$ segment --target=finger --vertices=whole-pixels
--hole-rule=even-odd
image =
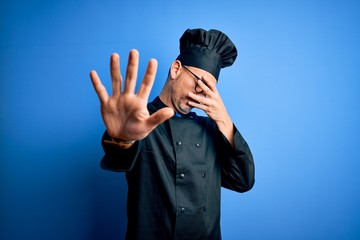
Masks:
[[[188,103],[191,107],[200,109],[206,112],[206,111],[208,108],[206,105],[201,102],[199,102],[189,101]]]
[[[103,103],[107,101],[109,97],[107,92],[106,89],[101,82],[100,78],[99,78],[97,73],[95,72],[97,71],[92,70],[90,73],[90,77],[94,88],[96,92],[101,103]]]
[[[129,58],[127,67],[126,74],[125,90],[124,92],[128,94],[134,93],[136,85],[137,74],[138,70],[139,54],[137,50],[133,49],[134,50],[131,50],[129,54]]]
[[[205,84],[203,80],[198,80],[197,83],[199,87],[203,90],[204,95],[209,95],[213,92],[212,91],[207,84]]]
[[[147,119],[147,123],[149,127],[149,128],[153,129],[154,128],[158,125],[170,118],[174,116],[174,110],[169,107],[165,107],[157,111],[153,114]]]
[[[191,92],[189,92],[188,96],[195,102],[203,104],[207,102],[208,100],[209,99],[198,94],[195,94]]]
[[[143,98],[148,99],[149,96],[153,85],[157,70],[158,63],[156,59],[151,59],[148,64],[144,77],[138,92],[138,96]]]
[[[111,55],[110,65],[110,69],[112,84],[112,92],[113,96],[119,95],[121,92],[122,77],[121,76],[120,70],[119,55],[115,53]]]
[[[216,80],[211,80],[208,76],[204,75],[206,76],[203,76],[201,80],[198,81],[199,86],[203,89],[204,92],[206,92],[206,90],[209,94],[211,90],[211,92],[215,92],[217,91],[216,87],[216,83],[214,81]]]

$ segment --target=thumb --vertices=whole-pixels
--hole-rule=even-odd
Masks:
[[[147,123],[150,126],[148,127],[154,128],[158,125],[162,123],[173,116],[174,116],[174,110],[169,107],[166,107],[159,110],[154,113],[148,118]]]

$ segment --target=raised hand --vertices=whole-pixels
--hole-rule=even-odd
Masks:
[[[147,108],[148,98],[153,85],[157,69],[157,60],[151,59],[148,64],[144,77],[137,94],[135,94],[136,81],[138,72],[139,54],[137,50],[131,50],[129,56],[128,66],[127,66],[124,86],[122,90],[123,80],[120,71],[120,62],[118,54],[112,54],[110,64],[110,70],[112,82],[112,96],[109,96],[98,75],[94,69],[89,73],[95,90],[99,98],[101,106],[101,114],[108,133],[111,137],[126,140],[139,140],[144,138],[158,125],[174,115],[174,111],[169,107],[161,109],[150,116]]]
[[[189,105],[196,108],[202,109],[209,117],[215,121],[220,130],[227,138],[233,146],[233,138],[234,130],[233,123],[229,115],[218,91],[216,87],[215,81],[211,81],[207,76],[203,76],[202,79],[197,81],[197,83],[201,88],[203,90],[203,94],[195,94],[189,91],[189,97],[193,99],[193,101],[189,101]]]

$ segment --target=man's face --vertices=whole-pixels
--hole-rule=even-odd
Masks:
[[[199,95],[206,96],[205,94],[197,83],[200,78],[206,85],[206,83],[202,77],[206,76],[207,80],[216,83],[216,80],[214,76],[208,72],[202,69],[194,67],[188,66],[181,66],[180,73],[178,77],[175,81],[172,90],[172,103],[176,111],[183,114],[186,114],[190,112],[192,108],[188,103],[190,101],[194,101],[188,96],[190,92]]]

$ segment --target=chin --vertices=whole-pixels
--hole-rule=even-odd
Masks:
[[[192,109],[192,107],[188,106],[185,107],[179,106],[179,112],[182,114],[188,114]]]
[[[176,111],[182,114],[187,114],[194,108],[186,103],[190,100],[188,99],[179,99],[181,100],[177,101],[175,105],[174,105],[176,109]]]

